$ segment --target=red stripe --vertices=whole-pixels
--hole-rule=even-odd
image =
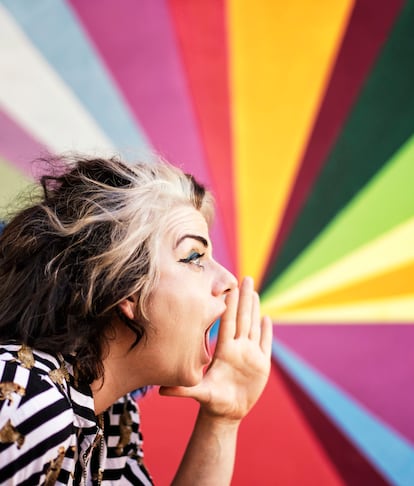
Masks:
[[[259,401],[243,422],[240,429],[235,469],[232,485],[252,485],[271,486],[278,484],[285,486],[310,485],[338,486],[342,484],[337,475],[335,469],[322,451],[319,443],[306,423],[285,386],[278,370],[274,366],[267,386]],[[169,485],[181,459],[193,426],[197,409],[196,402],[187,399],[160,397],[153,391],[148,396],[140,401],[144,439],[145,462],[153,476],[155,483],[159,486]]]
[[[287,373],[281,368],[279,370],[290,394],[295,400],[307,421],[312,427],[326,453],[332,461],[339,473],[344,484],[349,485],[365,485],[386,486],[390,485],[381,474],[375,468],[369,461],[333,423]],[[322,483],[311,483],[314,484],[324,484]]]
[[[236,262],[234,191],[229,107],[230,103],[228,72],[227,30],[225,4],[223,0],[215,0],[196,2],[184,2],[180,0],[169,0],[169,5],[177,36],[193,102],[205,151],[215,190],[215,194],[223,219],[226,237],[233,260]]]
[[[211,176],[207,166],[189,93],[169,12],[165,0],[124,0],[120,2],[105,0],[85,2],[81,0],[69,0],[74,8],[128,103],[132,112],[139,121],[155,149],[172,162],[194,175],[203,183],[212,186]],[[216,245],[218,258],[225,266],[232,267],[222,222],[218,214],[217,222],[212,231],[212,238]]]

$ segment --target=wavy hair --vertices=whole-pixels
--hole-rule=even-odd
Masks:
[[[121,314],[122,321],[136,333],[136,344],[145,337],[148,326],[147,312],[148,300],[158,281],[158,246],[172,210],[183,205],[190,205],[199,210],[210,225],[213,215],[213,200],[211,194],[191,176],[165,162],[126,164],[114,157],[109,159],[77,157],[72,156],[49,160],[53,167],[59,167],[57,175],[45,175],[40,180],[43,190],[39,200],[14,216],[7,224],[0,238],[0,342],[14,340],[43,351],[75,354],[80,377],[90,383],[103,375],[103,359],[113,320],[120,302],[134,294],[138,296],[137,310],[139,318],[131,321]]]

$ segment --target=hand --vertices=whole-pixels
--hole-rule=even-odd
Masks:
[[[160,387],[161,395],[191,397],[200,402],[202,413],[215,417],[231,421],[240,421],[251,409],[261,394],[266,384],[270,370],[270,366],[272,335],[272,323],[269,317],[260,318],[260,304],[258,294],[254,291],[252,278],[246,277],[243,281],[240,290],[236,289],[231,291],[226,297],[227,308],[221,319],[217,343],[212,363],[200,383],[193,387]]]

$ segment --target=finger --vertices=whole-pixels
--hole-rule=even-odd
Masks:
[[[175,386],[160,386],[159,390],[159,394],[163,396],[184,397],[192,397],[194,392],[193,387]]]
[[[270,358],[272,349],[273,333],[273,325],[272,321],[269,316],[264,316],[262,319],[261,327],[260,346],[262,350],[266,357]]]
[[[235,337],[248,336],[250,331],[251,326],[252,312],[252,305],[254,288],[254,283],[252,277],[245,277],[243,280],[240,291],[239,305],[238,306],[236,324],[236,330]]]
[[[221,318],[220,323],[218,334],[218,339],[217,344],[225,340],[233,339],[235,335],[236,329],[236,322],[237,310],[239,298],[239,289],[235,288],[227,294],[226,299],[226,309],[224,313]]]
[[[261,331],[260,307],[260,301],[257,292],[253,292],[252,303],[251,325],[250,329],[249,338],[254,341],[259,342]]]
[[[186,398],[191,398],[196,400],[200,402],[207,401],[208,397],[208,394],[202,385],[200,384],[191,387],[177,386],[160,386],[159,390],[159,394],[163,396],[175,397]]]

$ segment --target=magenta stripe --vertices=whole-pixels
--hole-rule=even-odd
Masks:
[[[275,336],[290,347],[297,354],[343,389],[352,395],[372,412],[393,427],[414,443],[414,422],[413,418],[414,402],[414,354],[412,349],[414,341],[414,324],[343,325],[333,324],[331,325],[291,325],[275,327]]]
[[[178,48],[167,6],[163,0],[124,0],[120,2],[109,0],[89,1],[69,0],[73,6],[110,70],[136,118],[140,122],[154,147],[171,162],[192,173],[201,181],[212,189],[212,181],[207,167],[184,71],[178,53]],[[219,259],[226,265],[230,265],[221,222],[218,221],[212,233]]]
[[[38,142],[4,112],[0,109],[0,157],[10,162],[27,175],[32,177],[32,170],[31,163],[33,160],[46,152],[46,148]]]

